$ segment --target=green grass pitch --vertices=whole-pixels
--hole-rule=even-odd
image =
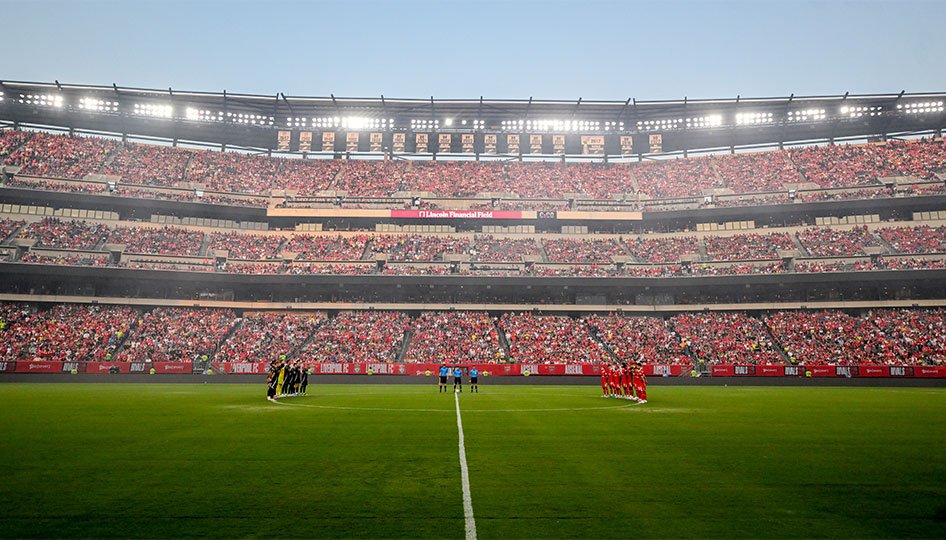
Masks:
[[[946,389],[872,388],[651,387],[648,405],[599,398],[597,387],[491,386],[486,382],[478,395],[460,394],[473,509],[479,538],[552,537],[636,538],[659,537],[946,537]],[[464,537],[464,524],[454,395],[437,393],[436,385],[315,385],[311,395],[275,404],[264,401],[264,385],[24,384],[0,384],[0,537]]]

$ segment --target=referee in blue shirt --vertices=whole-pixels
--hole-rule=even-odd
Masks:
[[[463,372],[461,368],[459,366],[455,367],[453,372],[454,378],[454,387],[455,391],[459,390],[462,394],[462,378]]]
[[[471,393],[475,392],[478,393],[478,379],[479,371],[475,367],[470,370],[470,391]]]
[[[447,379],[449,372],[449,368],[445,365],[441,365],[439,372],[439,392],[446,392],[447,384]]]

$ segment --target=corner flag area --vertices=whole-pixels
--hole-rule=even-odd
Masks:
[[[829,537],[946,537],[946,430],[942,429],[946,400],[944,389],[891,388],[653,387],[648,405],[602,398],[596,386],[483,386],[479,394],[438,393],[436,385],[315,385],[307,396],[267,403],[258,384],[11,384],[0,384],[0,454],[5,462],[0,492],[0,537],[418,537],[472,538]]]

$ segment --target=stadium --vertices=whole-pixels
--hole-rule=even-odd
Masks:
[[[1,489],[0,537],[725,537],[944,537],[946,525],[943,411],[946,406],[946,92],[659,100],[458,99],[274,95],[0,80],[0,373],[6,476]],[[645,401],[602,397],[608,370],[638,365],[652,387]],[[289,362],[308,374],[309,389],[266,401],[267,376],[277,362]],[[448,365],[465,391],[434,387]]]

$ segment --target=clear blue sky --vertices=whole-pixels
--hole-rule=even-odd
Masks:
[[[648,99],[786,95],[946,90],[942,27],[946,20],[946,1],[874,1],[638,2],[624,1],[545,2],[407,1],[388,2],[180,1],[2,1],[4,54],[0,67],[0,79],[68,82],[270,94],[410,97],[455,97],[583,99]]]

